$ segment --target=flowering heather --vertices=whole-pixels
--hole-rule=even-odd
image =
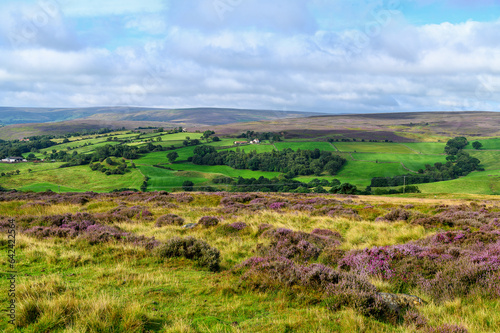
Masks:
[[[126,232],[116,227],[99,224],[92,221],[76,221],[62,224],[59,226],[54,225],[49,227],[45,226],[35,226],[23,232],[27,234],[39,238],[55,237],[66,238],[66,237],[71,238],[80,237],[86,240],[92,245],[110,241],[120,241],[144,246],[147,248],[153,248],[161,244],[153,238],[149,238],[142,236],[138,236],[132,233]]]
[[[170,258],[179,257],[183,257],[194,260],[202,267],[206,267],[212,271],[216,271],[219,270],[220,256],[220,252],[215,248],[211,247],[205,242],[192,237],[182,238],[175,237],[169,240],[164,244],[160,246],[156,249],[156,253],[161,257]]]
[[[384,219],[388,221],[405,221],[409,219],[410,215],[411,214],[407,211],[403,209],[396,209],[385,215],[383,218]]]
[[[310,212],[314,210],[314,206],[309,204],[296,204],[291,207],[292,210],[301,211],[306,211]]]
[[[294,288],[295,292],[299,290],[315,292],[315,299],[322,299],[326,305],[334,310],[339,309],[343,306],[351,306],[356,308],[365,315],[372,316],[378,319],[385,320],[397,317],[396,312],[389,307],[378,294],[375,287],[363,278],[346,272],[341,271],[319,264],[314,264],[307,266],[297,264],[285,257],[254,257],[247,260],[235,268],[232,272],[241,274],[240,280],[243,286],[264,291],[271,289]]]
[[[246,228],[247,228],[247,224],[243,222],[234,222],[236,223],[229,224],[229,228],[230,227],[236,230],[240,231]]]
[[[177,215],[173,214],[167,214],[159,217],[158,218],[155,225],[157,227],[162,227],[168,225],[175,225],[180,226],[184,224],[184,219],[181,217]]]
[[[336,239],[340,241],[343,239],[341,235],[341,234],[336,231],[334,231],[326,229],[313,229],[315,230],[311,231],[311,234],[319,236],[323,236],[332,239]]]
[[[181,194],[179,195],[175,195],[176,201],[179,203],[190,203],[194,201],[194,197],[191,195],[185,194]]]
[[[204,216],[199,219],[198,224],[199,224],[207,228],[210,227],[212,227],[218,225],[219,221],[220,220],[216,217],[212,216]]]
[[[283,209],[281,208],[286,208],[288,204],[285,202],[274,202],[269,205],[269,209],[278,210]]]
[[[263,236],[271,239],[270,245],[259,248],[260,253],[268,256],[277,257],[283,257],[301,262],[305,262],[317,259],[323,249],[328,246],[335,247],[341,243],[337,240],[326,236],[314,234],[310,234],[303,232],[298,232],[283,228],[276,229],[269,229],[263,233]]]

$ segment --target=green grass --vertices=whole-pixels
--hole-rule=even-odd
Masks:
[[[482,150],[500,150],[500,138],[496,138],[480,140],[476,140],[472,138],[468,138],[469,142],[469,144],[464,148],[467,149],[474,149],[472,146],[472,142],[477,141],[478,141],[483,145],[481,149]]]
[[[420,153],[425,154],[444,154],[444,148],[446,144],[444,143],[423,142],[420,142],[416,143],[405,143],[404,145]]]
[[[177,170],[188,171],[196,171],[200,172],[216,174],[221,175],[225,175],[229,177],[236,177],[240,176],[244,178],[258,178],[261,176],[268,178],[276,177],[281,174],[277,172],[271,172],[255,171],[243,169],[234,169],[228,166],[209,166],[197,165],[189,163],[174,163],[176,164],[170,165],[170,167]]]
[[[482,166],[487,170],[500,170],[500,151],[468,151],[469,154],[474,157],[478,158],[481,162],[481,166]]]
[[[282,150],[288,148],[289,148],[295,151],[298,149],[305,150],[313,150],[317,148],[318,149],[322,151],[335,151],[335,148],[327,142],[275,142],[274,144],[278,150]]]
[[[370,185],[372,177],[389,177],[409,173],[399,163],[383,164],[379,164],[371,162],[356,161],[348,160],[347,164],[344,167],[336,176],[322,176],[324,177],[309,176],[295,178],[300,181],[308,182],[315,178],[332,180],[330,179],[334,178],[339,180],[343,183],[350,183],[360,187],[365,187]]]
[[[198,172],[179,172],[157,168],[149,166],[140,166],[139,168],[144,175],[149,177],[150,179],[148,182],[148,191],[155,191],[164,190],[171,191],[175,187],[181,187],[182,183],[189,180],[196,184],[207,182],[207,180],[202,173]]]
[[[43,188],[48,184],[52,184],[56,189],[61,184],[61,189],[66,188],[83,191],[108,192],[114,189],[125,188],[134,188],[139,189],[142,182],[143,177],[137,168],[132,170],[124,175],[106,175],[97,171],[91,171],[89,166],[77,166],[63,169],[48,169],[30,173],[26,172],[21,172],[20,174],[9,177],[0,177],[0,183],[3,187],[18,189]]]
[[[416,171],[420,169],[420,168],[424,169],[426,164],[433,165],[439,162],[446,163],[445,156],[428,155],[416,154],[388,154],[382,153],[378,154],[368,153],[352,153],[352,155],[355,160],[366,161],[391,162],[402,163],[411,170]]]
[[[197,139],[200,140],[202,135],[202,133],[189,132],[184,132],[180,133],[168,134],[155,133],[145,134],[141,135],[141,139],[148,138],[153,138],[153,136],[156,140],[156,137],[161,136],[163,142],[164,141],[177,141],[182,140],[180,141],[186,140],[186,137],[190,137],[191,140]]]
[[[472,194],[500,195],[500,170],[493,171],[474,172],[464,177],[453,180],[434,183],[422,184],[417,185],[422,192],[422,193],[443,194],[463,193]]]
[[[335,147],[342,152],[349,152],[372,153],[377,153],[410,154],[415,154],[416,152],[406,147],[402,144],[396,143],[390,143],[360,142],[334,142]]]

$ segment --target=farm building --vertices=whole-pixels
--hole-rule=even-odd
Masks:
[[[242,144],[246,144],[249,142],[245,141],[235,141],[234,144],[237,145]]]
[[[260,142],[260,140],[259,139],[255,139],[249,142],[252,144],[259,144]]]
[[[26,160],[22,157],[8,157],[4,159],[2,159],[2,162],[7,163],[15,163],[26,162]]]

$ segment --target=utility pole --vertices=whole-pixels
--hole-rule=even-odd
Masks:
[[[403,190],[403,194],[405,194],[406,180],[406,176],[404,176],[404,183]]]

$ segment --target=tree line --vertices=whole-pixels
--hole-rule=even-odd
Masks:
[[[344,166],[347,160],[331,152],[316,150],[300,150],[294,151],[288,148],[281,151],[274,151],[266,153],[258,153],[254,151],[246,153],[238,148],[234,151],[230,150],[218,151],[212,146],[199,146],[194,149],[194,155],[187,160],[198,165],[225,165],[237,169],[246,169],[273,172],[279,172],[285,174],[285,177],[289,179],[303,175],[321,175],[324,171],[331,175],[335,175]]]

